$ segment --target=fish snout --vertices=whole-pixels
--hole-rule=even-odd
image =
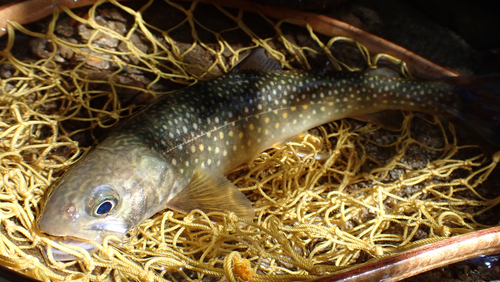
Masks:
[[[49,208],[44,210],[41,215],[37,222],[39,230],[44,233],[57,236],[64,236],[71,235],[71,229],[77,228],[76,223],[80,217],[78,209],[75,204],[69,203],[60,208],[54,208],[57,207],[53,205]]]

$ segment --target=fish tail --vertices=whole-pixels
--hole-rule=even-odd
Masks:
[[[487,76],[457,77],[444,79],[449,83],[455,86],[455,93],[460,101],[459,107],[453,108],[450,106],[446,110],[454,117],[450,120],[466,130],[475,134],[472,138],[479,142],[488,152],[500,150],[500,74],[496,74]]]

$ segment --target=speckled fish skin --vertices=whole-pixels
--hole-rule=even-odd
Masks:
[[[277,142],[329,121],[393,109],[419,111],[434,114],[451,115],[462,106],[454,93],[454,86],[445,82],[420,82],[399,78],[380,76],[376,72],[354,73],[316,73],[276,71],[264,73],[251,72],[245,73],[234,72],[207,82],[200,83],[163,98],[113,132],[64,175],[51,190],[38,223],[40,231],[59,236],[70,236],[99,241],[109,234],[122,238],[128,230],[167,207],[187,212],[194,208],[209,210],[230,210],[243,217],[250,218],[254,215],[249,201],[236,188],[231,196],[227,194],[212,196],[211,191],[218,188],[209,186],[232,186],[223,176]],[[191,186],[200,186],[195,196],[181,194]],[[198,195],[214,205],[205,209],[204,202],[191,204],[189,197],[196,203]],[[111,205],[112,209],[104,214],[99,214],[99,207],[106,212]],[[228,201],[225,197],[234,197],[235,201]]]
[[[434,86],[393,79],[385,79],[367,74],[345,75],[347,74],[327,75],[268,73],[266,74],[234,74],[197,85],[182,93],[160,102],[149,109],[147,118],[135,121],[126,128],[130,133],[144,137],[145,143],[156,151],[161,152],[177,170],[178,174],[190,179],[193,168],[208,168],[225,174],[239,165],[246,162],[276,142],[332,120],[353,116],[359,116],[387,109],[417,110],[433,113],[443,112],[435,103],[454,103],[453,96],[446,91],[438,92]],[[405,92],[418,93],[404,95]],[[441,87],[448,88],[447,84]]]

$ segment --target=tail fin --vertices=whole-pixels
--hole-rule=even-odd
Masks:
[[[488,151],[492,150],[496,151],[500,149],[500,74],[472,77],[458,77],[444,79],[448,82],[454,85],[458,96],[457,98],[461,100],[462,107],[457,111],[457,109],[450,109],[450,113],[453,113],[454,118],[452,120],[469,132],[474,133],[481,144],[486,146],[484,149]]]

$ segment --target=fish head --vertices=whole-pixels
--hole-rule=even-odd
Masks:
[[[108,235],[116,236],[122,238],[127,230],[131,227],[123,217],[123,201],[122,197],[123,193],[119,181],[108,181],[101,177],[94,175],[90,178],[83,176],[77,179],[74,175],[80,175],[84,170],[84,166],[79,165],[70,171],[71,174],[57,182],[52,188],[51,192],[43,207],[43,210],[38,220],[38,227],[42,232],[61,237],[71,236],[101,242],[104,237]],[[78,193],[84,189],[81,187],[87,187],[86,193]]]
[[[37,222],[39,231],[55,236],[87,239],[101,243],[106,236],[115,236],[122,240],[129,229],[135,226],[161,209],[162,200],[158,187],[164,184],[162,179],[169,170],[164,161],[143,148],[137,147],[129,147],[118,150],[98,146],[87,154],[58,180],[47,195]]]

